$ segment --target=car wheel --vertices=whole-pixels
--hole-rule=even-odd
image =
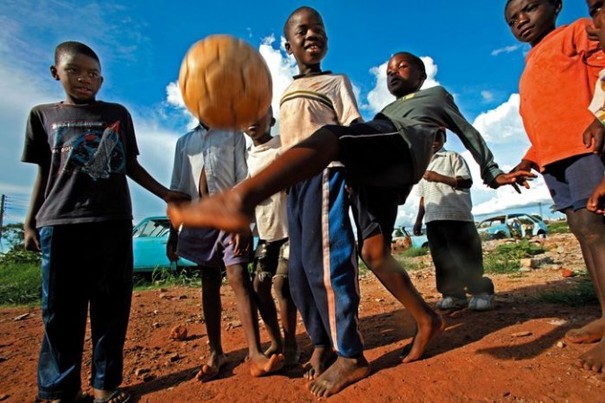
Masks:
[[[500,240],[505,238],[505,234],[501,232],[499,232],[494,235],[494,239]]]

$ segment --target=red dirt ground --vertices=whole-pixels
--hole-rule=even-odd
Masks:
[[[579,277],[562,277],[561,266],[579,271],[577,245],[567,237],[559,236],[548,241],[560,250],[575,249],[574,262],[562,262],[518,275],[492,275],[497,291],[496,310],[482,313],[463,310],[443,315],[448,324],[445,333],[430,346],[425,359],[409,364],[400,364],[398,356],[403,346],[410,342],[414,332],[410,316],[378,282],[371,273],[361,278],[360,326],[365,339],[367,357],[371,364],[371,375],[329,399],[337,402],[429,401],[434,402],[487,401],[551,401],[590,402],[605,401],[605,384],[602,376],[579,369],[574,364],[577,356],[589,349],[591,345],[573,345],[563,341],[563,335],[569,329],[599,316],[598,304],[575,308],[542,302],[535,297],[546,291],[573,289]],[[276,375],[260,378],[251,377],[248,370],[244,337],[235,308],[232,291],[226,284],[223,288],[223,345],[230,361],[221,377],[207,383],[196,381],[194,376],[207,354],[207,339],[200,311],[200,290],[192,288],[173,288],[162,290],[135,292],[125,353],[125,388],[138,402],[183,402],[206,401],[251,402],[308,402],[317,400],[307,389],[301,368],[292,368]],[[0,402],[30,402],[34,400],[36,387],[35,369],[42,327],[39,308],[20,308],[0,309]],[[427,268],[411,272],[412,278],[429,303],[434,304],[438,298],[431,269]],[[300,323],[298,338],[303,350],[302,362],[308,359],[311,347]],[[182,342],[170,339],[171,330],[178,325],[186,326],[189,335]],[[90,351],[84,357],[83,385],[87,384]]]

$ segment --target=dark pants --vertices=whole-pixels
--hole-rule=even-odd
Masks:
[[[122,383],[123,349],[128,323],[132,291],[132,225],[130,221],[112,221],[108,222],[51,226],[39,229],[42,252],[42,312],[44,331],[38,366],[38,378],[39,398],[48,400],[72,398],[81,387],[81,364],[88,310],[90,305],[90,314],[92,345],[92,367],[91,384],[95,389],[113,390]]]
[[[474,294],[484,293],[493,294],[494,288],[492,281],[488,278],[483,276],[484,272],[483,266],[481,240],[473,222],[451,221],[433,221],[426,224],[428,240],[431,254],[436,270],[436,283],[438,291],[446,296],[465,298],[467,293]]]
[[[343,169],[326,168],[323,172],[292,187],[288,195],[288,214],[290,245],[290,255],[288,273],[291,296],[302,317],[306,329],[315,347],[333,347],[340,356],[349,358],[359,356],[363,351],[363,342],[358,327],[358,310],[360,298],[359,291],[355,242],[348,213],[349,204],[346,195]]]

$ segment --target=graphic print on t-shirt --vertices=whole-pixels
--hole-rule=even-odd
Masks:
[[[106,179],[113,173],[125,173],[125,154],[124,145],[120,139],[120,121],[116,122],[105,127],[103,122],[64,122],[53,125],[54,135],[53,153],[61,153],[59,172],[73,172],[80,171],[89,175],[93,180]]]

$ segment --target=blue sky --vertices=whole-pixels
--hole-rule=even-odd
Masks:
[[[353,83],[363,115],[367,119],[392,100],[384,83],[386,61],[395,51],[406,50],[423,57],[429,72],[428,85],[441,84],[451,91],[463,113],[484,135],[502,168],[507,170],[516,164],[528,146],[518,114],[518,82],[528,47],[515,41],[503,19],[504,0],[436,0],[429,2],[402,0],[397,2],[339,1],[311,1],[303,3],[286,0],[258,2],[246,1],[111,1],[22,0],[0,2],[0,116],[4,142],[0,152],[0,193],[7,196],[5,222],[21,222],[26,212],[36,167],[20,162],[25,124],[29,110],[35,104],[63,100],[62,88],[50,76],[48,68],[52,63],[54,47],[64,40],[77,40],[89,44],[100,55],[105,82],[97,98],[124,104],[133,116],[143,165],[162,183],[169,184],[175,141],[190,128],[192,120],[184,108],[175,85],[181,61],[188,48],[196,41],[210,34],[225,33],[241,37],[260,50],[270,66],[274,81],[274,108],[280,94],[296,72],[295,64],[283,51],[282,26],[289,13],[303,4],[315,7],[323,16],[329,39],[329,52],[322,65],[324,69],[347,74]],[[468,153],[464,153],[474,173],[473,199],[477,215],[525,205],[550,205],[550,198],[541,180],[534,182],[533,189],[519,196],[509,187],[493,191],[481,184],[477,167]],[[164,214],[164,204],[131,182],[135,222],[149,215]],[[588,15],[584,1],[566,1],[558,22],[564,24]],[[413,192],[406,206],[400,210],[399,223],[410,223],[416,214],[417,198]],[[460,152],[464,151],[454,136],[449,136],[447,147]]]

